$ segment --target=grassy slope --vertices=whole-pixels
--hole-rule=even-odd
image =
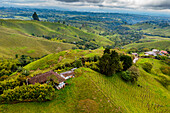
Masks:
[[[7,112],[14,113],[22,111],[24,113],[32,112],[30,113],[43,112],[61,112],[59,113],[68,112],[77,112],[84,111],[82,105],[79,109],[79,103],[87,99],[93,100],[94,103],[89,105],[93,105],[95,102],[95,107],[93,108],[93,112],[124,112],[128,113],[137,112],[141,113],[154,112],[169,112],[169,98],[170,100],[169,90],[165,89],[160,83],[155,80],[156,76],[153,74],[155,70],[158,70],[161,65],[165,65],[160,62],[161,61],[150,59],[139,59],[138,64],[141,75],[137,83],[133,85],[129,83],[123,82],[117,74],[111,77],[107,77],[87,68],[81,68],[76,71],[76,77],[66,82],[72,84],[59,91],[56,91],[56,99],[52,101],[40,103],[35,102],[27,103],[9,104],[5,104],[1,105],[2,112]],[[155,65],[152,71],[152,74],[147,73],[140,67],[142,62],[150,61],[156,65],[160,65],[157,68]],[[141,84],[142,88],[137,86],[137,84]],[[161,75],[166,76],[162,74],[162,72]]]
[[[170,40],[165,40],[161,41],[156,41],[152,42],[138,43],[129,44],[124,46],[126,49],[133,48],[131,47],[140,48],[142,47],[147,48],[151,48],[164,49],[165,50],[166,49],[170,49]]]
[[[136,29],[140,29],[138,28],[143,29],[140,31],[143,31],[145,33],[151,33],[153,35],[159,35],[166,36],[170,36],[170,26],[166,27],[163,28],[157,25],[145,24],[136,24],[132,26],[130,26],[126,25],[129,27],[136,30]]]
[[[53,36],[53,35],[63,39],[66,39],[66,41],[71,42],[77,41],[81,41],[80,36],[81,38],[90,39],[96,39],[96,43],[101,46],[108,45],[110,45],[114,42],[112,42],[106,38],[89,33],[84,32],[74,27],[68,26],[61,24],[57,23],[45,22],[29,21],[13,20],[8,20],[4,21],[5,20],[0,20],[1,21],[3,21],[3,24],[4,26],[12,28],[28,34],[30,35],[33,34],[40,36],[44,36],[42,35],[49,36]]]
[[[165,64],[158,60],[152,59],[140,59],[137,64],[140,71],[140,76],[137,84],[126,83],[118,76],[119,74],[115,75],[111,77],[107,77],[92,70],[88,68],[81,68],[76,71],[76,77],[67,81],[70,85],[59,91],[56,91],[56,98],[52,101],[40,103],[34,102],[27,103],[9,104],[4,104],[0,106],[1,112],[23,112],[28,113],[28,112],[32,113],[41,112],[61,112],[59,113],[68,112],[78,112],[82,111],[86,110],[87,106],[83,109],[83,107],[78,104],[83,102],[82,100],[90,99],[92,102],[89,106],[95,105],[94,109],[90,108],[87,110],[93,110],[93,112],[125,112],[129,113],[136,112],[142,113],[155,112],[169,112],[169,105],[170,107],[169,101],[170,97],[169,92],[169,86],[167,89],[160,84],[155,78],[159,79],[160,76],[163,76],[170,80],[170,77],[163,74],[162,73],[159,68]],[[31,69],[36,68],[42,65],[46,65],[46,61],[53,60],[58,61],[59,56],[63,56],[63,59],[57,64],[61,64],[67,62],[73,62],[75,57],[86,56],[102,55],[103,50],[88,51],[78,50],[70,50],[56,54],[49,55],[37,61],[32,63],[24,68]],[[146,72],[140,66],[145,62],[149,62],[153,64],[153,68],[150,74]],[[41,70],[41,72],[50,69]],[[137,87],[138,84],[143,87]]]
[[[43,55],[52,53],[62,51],[60,50],[65,50],[70,49],[75,46],[71,44],[60,43],[54,42],[39,38],[28,36],[26,34],[19,32],[19,31],[4,27],[5,26],[0,26],[0,57],[7,57],[7,58],[11,57],[15,57],[15,54],[19,54],[20,55],[24,54],[29,55],[35,57],[39,57]]]

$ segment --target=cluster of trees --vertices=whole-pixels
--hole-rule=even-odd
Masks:
[[[116,73],[119,72],[120,77],[124,80],[124,81],[133,83],[137,81],[140,74],[139,75],[139,71],[137,67],[136,66],[132,66],[132,60],[131,56],[125,55],[120,55],[114,50],[115,51],[110,51],[109,47],[108,49],[107,47],[104,51],[104,53],[102,57],[100,58],[98,63],[97,64],[99,70],[97,70],[101,73],[106,75],[107,76],[111,76]]]
[[[125,71],[126,70],[132,66],[132,58],[130,56],[126,55],[120,55],[114,50],[115,51],[110,51],[109,47],[108,49],[107,47],[104,51],[104,52],[103,56],[99,59],[98,67],[101,73],[106,75],[109,76],[110,76],[116,73],[117,72],[119,72],[123,70]]]
[[[36,59],[41,59],[39,58],[33,58],[29,56],[25,55],[21,55],[20,58],[16,53],[16,59],[6,59],[4,58],[0,59],[0,77],[4,76],[8,76],[14,72],[17,71],[25,73],[22,67],[23,67],[28,64],[32,62],[38,60]]]
[[[36,84],[34,85],[25,85],[18,87],[20,86],[18,86],[13,89],[11,89],[5,90],[1,96],[1,102],[6,102],[21,101],[45,101],[53,99],[55,94],[54,92],[55,90],[51,85],[43,84]]]

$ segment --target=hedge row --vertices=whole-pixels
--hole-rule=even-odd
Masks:
[[[11,89],[5,90],[1,96],[1,102],[13,102],[18,101],[16,102],[23,101],[43,101],[52,100],[54,96],[55,89],[51,86],[46,84],[40,85],[42,84],[36,84],[34,85],[24,85],[19,87],[19,86],[13,89]]]

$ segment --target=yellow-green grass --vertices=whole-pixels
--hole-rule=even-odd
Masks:
[[[148,42],[142,43],[136,43],[130,44],[123,46],[127,49],[129,49],[133,47],[134,48],[143,48],[141,47],[147,48],[151,48],[162,49],[166,50],[164,49],[170,49],[170,40],[163,40],[161,41]]]
[[[99,49],[95,50],[68,50],[57,53],[51,54],[43,58],[31,63],[24,67],[25,69],[30,70],[35,70],[39,68],[42,68],[46,66],[54,66],[52,67],[50,68],[56,67],[53,65],[61,65],[67,63],[71,63],[75,61],[76,60],[77,60],[82,57],[94,57],[95,55],[97,56],[101,56],[103,53],[103,49]],[[60,61],[59,59],[60,56]]]
[[[154,41],[159,41],[166,40],[170,40],[170,38],[164,38],[157,36],[150,36],[144,35],[146,38],[138,40],[143,42]]]
[[[131,26],[129,25],[123,25],[132,29],[136,29],[135,30],[140,28],[143,30],[140,30],[144,32],[145,33],[149,33],[147,34],[151,33],[152,35],[156,35],[160,36],[158,35],[165,36],[170,36],[170,27],[169,26],[167,27],[161,28],[160,26],[148,24],[144,23],[146,24],[136,24]]]
[[[19,33],[21,32],[13,29],[7,28],[3,26],[0,26],[0,57],[12,58],[15,57],[15,54],[22,55],[29,55],[33,57],[40,57],[46,54],[49,54],[57,52],[64,50],[71,49],[72,47],[76,47],[74,46],[76,45],[63,43],[53,42],[45,39],[33,37],[23,33]]]
[[[96,44],[100,45],[101,46],[111,45],[114,43],[108,39],[104,37],[82,31],[77,28],[57,23],[47,22],[30,21],[12,20],[0,20],[1,21],[3,26],[17,30],[23,33],[25,33],[29,35],[33,34],[37,36],[47,36],[59,38],[64,39],[69,42],[75,42],[83,40],[79,38],[84,38],[88,40],[96,39],[95,40]]]

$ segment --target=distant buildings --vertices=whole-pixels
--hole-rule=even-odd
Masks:
[[[168,55],[168,52],[163,50],[160,51],[156,49],[152,49],[154,50],[143,53],[147,56],[152,55],[150,56],[154,56],[161,55],[161,56]]]

